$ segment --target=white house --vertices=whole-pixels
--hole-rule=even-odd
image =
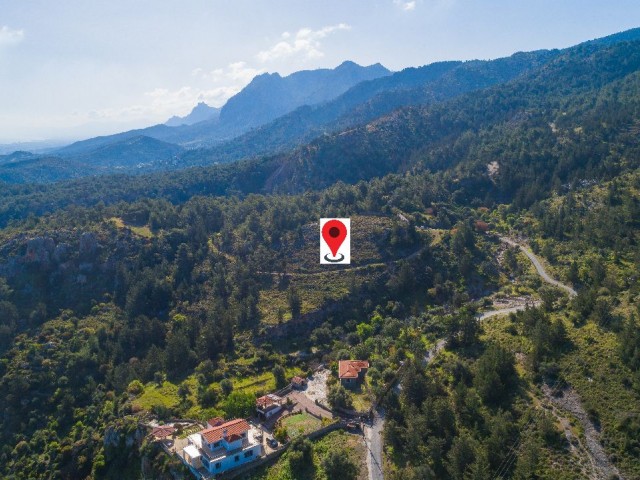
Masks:
[[[256,401],[256,410],[260,417],[264,419],[267,419],[279,412],[282,408],[283,399],[275,394],[269,394],[259,397]]]
[[[182,459],[194,472],[199,477],[198,470],[204,469],[211,474],[219,474],[259,458],[262,454],[262,444],[255,439],[260,433],[257,428],[253,427],[244,419],[235,419],[218,425],[209,427],[188,437],[188,444],[183,450]]]

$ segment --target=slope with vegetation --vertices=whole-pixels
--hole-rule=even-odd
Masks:
[[[282,386],[289,376],[307,373],[313,365],[348,358],[369,358],[367,386],[385,405],[385,472],[390,479],[580,478],[609,474],[640,479],[640,430],[637,407],[640,403],[639,246],[640,181],[638,163],[640,43],[632,32],[565,50],[511,81],[426,106],[405,108],[286,153],[229,164],[154,175],[105,177],[46,185],[2,186],[0,213],[0,476],[11,478],[179,478],[184,470],[145,439],[139,418],[249,416],[257,396]],[[277,464],[258,473],[258,478],[332,478],[331,469],[362,475],[352,450],[334,456],[328,445],[345,440],[334,434],[313,445],[298,439]],[[317,219],[326,216],[352,217],[354,264],[323,270],[317,263]],[[500,242],[498,235],[522,236],[554,275],[579,292],[573,299],[543,283],[525,256]],[[540,304],[516,314],[477,322],[477,312],[499,299],[517,296]],[[428,365],[423,361],[426,350],[443,337],[447,345]],[[401,389],[387,389],[402,365]],[[347,404],[352,395],[339,392]]]

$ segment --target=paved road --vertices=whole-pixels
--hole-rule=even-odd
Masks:
[[[384,412],[380,407],[374,414],[374,418],[370,425],[364,424],[364,438],[367,451],[367,456],[366,461],[369,474],[369,480],[383,480],[383,443],[382,434],[384,423]]]
[[[571,296],[576,296],[577,292],[572,288],[551,277],[546,271],[538,258],[531,250],[509,238],[505,237],[500,237],[500,240],[512,246],[518,247],[530,260],[543,280],[564,290]]]

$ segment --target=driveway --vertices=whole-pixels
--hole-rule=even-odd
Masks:
[[[292,390],[286,397],[290,398],[295,402],[298,409],[306,410],[305,409],[316,416],[327,418],[332,418],[332,414],[328,411],[315,404],[315,402],[309,398],[305,391]]]
[[[383,480],[383,443],[382,434],[384,423],[384,411],[379,409],[374,412],[374,416],[371,424],[364,424],[364,439],[367,450],[367,456],[366,460],[369,474],[369,480]]]

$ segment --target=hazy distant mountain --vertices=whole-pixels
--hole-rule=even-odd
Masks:
[[[19,142],[0,144],[0,155],[4,155],[19,151],[35,153],[46,153],[70,143],[70,141],[60,140],[45,140],[41,141]]]
[[[81,155],[73,156],[74,160],[91,166],[112,169],[131,169],[148,168],[160,163],[166,163],[184,151],[182,147],[145,136],[140,135],[132,138],[128,138],[98,147]]]
[[[165,124],[166,126],[175,127],[185,125],[192,125],[196,123],[218,119],[220,112],[220,108],[211,107],[204,102],[199,102],[192,110],[189,114],[183,117],[177,116],[171,117]]]
[[[145,136],[191,148],[214,145],[233,138],[253,128],[289,112],[302,105],[310,105],[331,100],[359,82],[390,74],[389,70],[378,64],[367,67],[363,67],[351,62],[345,62],[334,69],[322,69],[297,72],[285,77],[275,74],[265,74],[255,77],[251,83],[229,100],[221,110],[219,117],[188,125],[173,127],[161,125],[80,141],[61,149],[57,153],[67,156],[86,153],[100,146],[138,136]]]
[[[284,77],[277,75],[262,75],[257,77],[241,92],[231,99],[220,111],[219,118],[176,127],[162,125],[81,141],[61,149],[56,153],[69,162],[67,178],[80,176],[85,165],[84,174],[107,173],[141,173],[162,170],[174,170],[196,165],[207,165],[284,152],[317,139],[332,144],[332,137],[351,136],[349,132],[403,107],[432,105],[449,100],[466,93],[509,82],[533,71],[544,71],[544,67],[573,49],[521,53],[492,61],[440,62],[391,74],[382,66],[360,67],[348,61],[335,69],[300,72]],[[640,37],[640,29],[587,43],[582,46],[605,45]],[[57,170],[48,179],[46,169],[31,177],[43,181],[54,181],[65,177],[63,170],[64,163],[56,163]],[[302,102],[307,102],[267,123],[249,128],[254,123],[265,122],[268,117]],[[355,84],[339,95],[338,90],[366,74],[381,76]],[[34,158],[20,158],[24,165],[39,165]],[[20,182],[21,176],[0,176],[8,182]],[[4,162],[13,172],[16,166],[6,164],[12,159],[0,156],[0,165]],[[335,85],[334,98],[326,100],[331,93],[326,85]]]
[[[187,152],[182,160],[181,165],[200,165],[215,162],[227,162],[249,157],[278,153],[306,143],[320,136],[330,134],[368,122],[402,107],[427,105],[443,101],[471,91],[506,82],[537,68],[559,55],[559,51],[542,50],[524,53],[520,52],[508,57],[487,61],[478,60],[463,62],[458,61],[440,62],[416,68],[408,68],[394,74],[369,81],[361,82],[333,100],[313,106],[303,106],[268,123],[206,150],[198,150]]]
[[[223,107],[220,113],[220,123],[242,125],[253,127],[264,124],[303,105],[315,105],[334,99],[355,85],[363,81],[388,76],[391,72],[378,63],[365,68],[350,61],[346,61],[334,69],[325,69],[301,71],[282,78],[278,73],[270,74],[266,73],[256,77],[240,92],[230,99]]]
[[[99,146],[84,153],[65,157],[49,155],[36,155],[29,152],[18,151],[8,155],[0,155],[0,180],[10,183],[42,183],[53,182],[64,179],[100,175],[119,172],[136,173],[156,170],[164,168],[175,163],[178,156],[185,151],[182,147],[164,142],[150,137],[138,136],[131,138],[121,139],[115,142]]]

